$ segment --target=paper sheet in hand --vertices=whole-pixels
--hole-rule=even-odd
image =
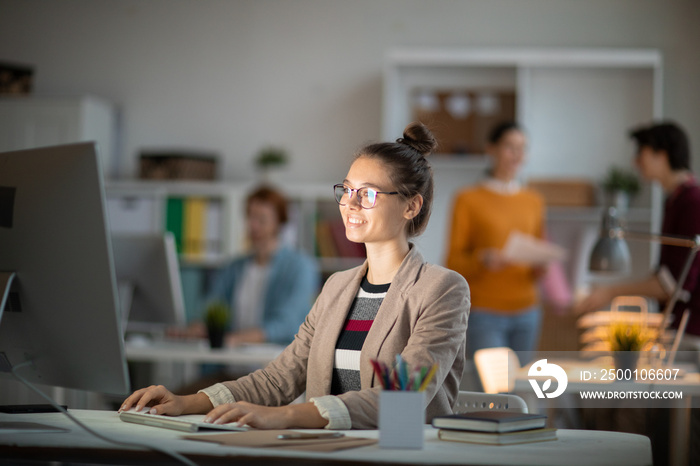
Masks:
[[[255,431],[222,434],[190,435],[182,437],[186,439],[213,442],[228,446],[270,448],[278,448],[296,450],[327,452],[371,445],[377,443],[376,439],[348,436],[339,438],[321,439],[283,440],[277,439],[278,435],[293,432],[289,430],[259,430]]]
[[[553,261],[560,261],[566,259],[566,250],[559,246],[516,231],[511,233],[502,251],[503,257],[512,262],[530,265],[543,265]]]

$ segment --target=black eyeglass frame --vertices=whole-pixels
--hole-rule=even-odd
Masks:
[[[365,187],[354,189],[356,188],[350,188],[341,183],[342,184],[335,184],[333,187],[334,193],[334,197],[337,203],[342,206],[347,205],[347,203],[342,203],[338,197],[337,192],[338,187],[343,189],[343,196],[347,190],[349,192],[349,196],[348,201],[352,199],[353,195],[353,192],[357,193],[359,200],[359,204],[361,208],[367,210],[371,209],[375,207],[377,198],[376,194],[396,195],[401,193],[395,191],[391,192],[386,192],[378,191],[373,188],[369,188]],[[373,203],[370,207],[366,207],[362,205],[362,200],[365,196],[360,196],[359,190],[374,191],[375,194]],[[339,197],[342,198],[342,195]],[[369,196],[366,197],[369,199]]]

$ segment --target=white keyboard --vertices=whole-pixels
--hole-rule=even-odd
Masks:
[[[251,430],[249,427],[241,426],[236,426],[231,423],[225,424],[213,424],[203,422],[204,415],[193,415],[171,416],[160,415],[134,411],[126,411],[119,414],[120,420],[127,422],[188,432],[195,432],[203,430],[243,431]]]

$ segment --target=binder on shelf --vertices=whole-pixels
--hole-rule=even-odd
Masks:
[[[178,254],[183,254],[188,256],[211,257],[221,254],[223,241],[222,235],[223,215],[222,203],[218,200],[194,196],[189,197],[168,197],[166,204],[166,210],[165,229],[174,234]]]
[[[317,240],[318,256],[326,258],[334,257],[338,257],[338,251],[332,236],[330,224],[325,221],[319,220],[316,225],[316,234]]]
[[[366,257],[366,252],[364,244],[360,243],[355,243],[347,239],[344,224],[342,220],[335,220],[337,221],[328,222],[331,235],[337,251],[337,256],[344,257]]]
[[[183,230],[184,208],[184,202],[183,198],[177,197],[168,197],[166,204],[166,217],[165,226],[166,230],[171,232],[174,236],[177,250],[179,254],[183,252]]]
[[[223,222],[222,221],[222,206],[220,201],[210,199],[206,206],[205,233],[205,254],[208,256],[214,256],[222,252],[222,234],[221,230]]]
[[[204,254],[206,209],[207,200],[201,198],[192,197],[185,199],[184,208],[184,212],[183,253],[191,256],[199,256]]]

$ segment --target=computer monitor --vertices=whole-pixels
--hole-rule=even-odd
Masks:
[[[119,395],[129,392],[129,383],[119,311],[111,244],[108,233],[102,173],[94,142],[0,153],[0,285],[12,283],[0,289],[0,300],[5,302],[4,309],[0,308],[0,374],[6,377],[11,369],[28,361],[16,372],[30,381],[48,385]]]
[[[111,235],[114,254],[116,276],[121,308],[123,325],[127,332],[158,332],[168,325],[183,325],[185,321],[185,309],[174,236],[169,231],[164,234],[119,233]]]

